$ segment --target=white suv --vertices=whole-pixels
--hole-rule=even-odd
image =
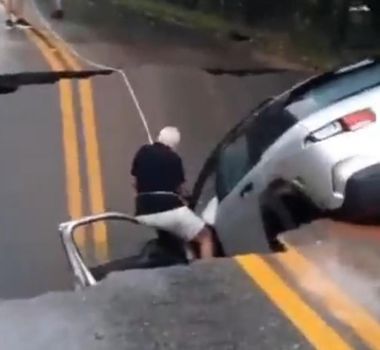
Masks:
[[[376,117],[380,115],[380,60],[369,59],[350,66],[341,68],[309,79],[277,97],[262,104],[228,134],[208,159],[194,190],[195,207],[215,229],[227,255],[253,251],[262,252],[275,247],[277,234],[324,215],[361,222],[375,220],[380,217],[380,127]]]

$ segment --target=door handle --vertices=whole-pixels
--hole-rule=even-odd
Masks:
[[[250,183],[246,184],[240,192],[240,196],[243,198],[247,196],[249,193],[253,191],[254,187],[253,183],[252,182],[248,182]]]

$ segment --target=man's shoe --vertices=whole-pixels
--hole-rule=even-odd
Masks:
[[[31,25],[28,21],[23,18],[18,18],[16,22],[15,23],[16,26],[22,28],[30,28],[31,26]]]
[[[11,29],[14,28],[14,23],[11,19],[7,19],[5,22],[5,26],[7,29]]]
[[[64,11],[61,9],[57,10],[56,10],[51,13],[51,18],[59,20],[59,19],[63,19],[64,17]]]

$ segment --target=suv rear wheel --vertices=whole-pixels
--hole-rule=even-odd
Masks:
[[[275,251],[283,251],[284,248],[278,239],[278,235],[283,232],[295,229],[301,225],[315,220],[322,217],[322,213],[311,201],[301,194],[294,191],[286,191],[282,190],[272,190],[265,195],[265,198],[262,203],[262,212],[264,227],[270,247]]]

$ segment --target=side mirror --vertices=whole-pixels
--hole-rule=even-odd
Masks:
[[[117,212],[108,212],[106,213],[84,217],[80,219],[62,223],[59,227],[61,239],[69,264],[74,276],[74,281],[75,289],[80,289],[95,285],[110,272],[121,271],[129,269],[137,269],[155,267],[160,267],[188,263],[188,258],[186,248],[183,242],[170,234],[170,230],[166,230],[167,224],[163,223],[159,220],[149,219],[134,216]],[[133,255],[125,252],[117,252],[108,262],[100,261],[94,261],[81,252],[78,244],[75,238],[76,234],[85,235],[96,234],[96,228],[87,227],[97,223],[107,224],[108,233],[112,232],[113,237],[120,235],[119,239],[130,233],[137,233],[139,240],[144,246],[141,252]],[[178,200],[179,206],[183,205],[182,199],[176,194],[168,192],[150,192],[142,195],[163,196],[173,196]],[[158,230],[166,233],[159,240],[155,239],[156,232],[152,238],[152,233]],[[132,223],[133,227],[120,227],[119,223]],[[123,246],[117,239],[118,250]],[[88,247],[83,243],[83,249]]]

